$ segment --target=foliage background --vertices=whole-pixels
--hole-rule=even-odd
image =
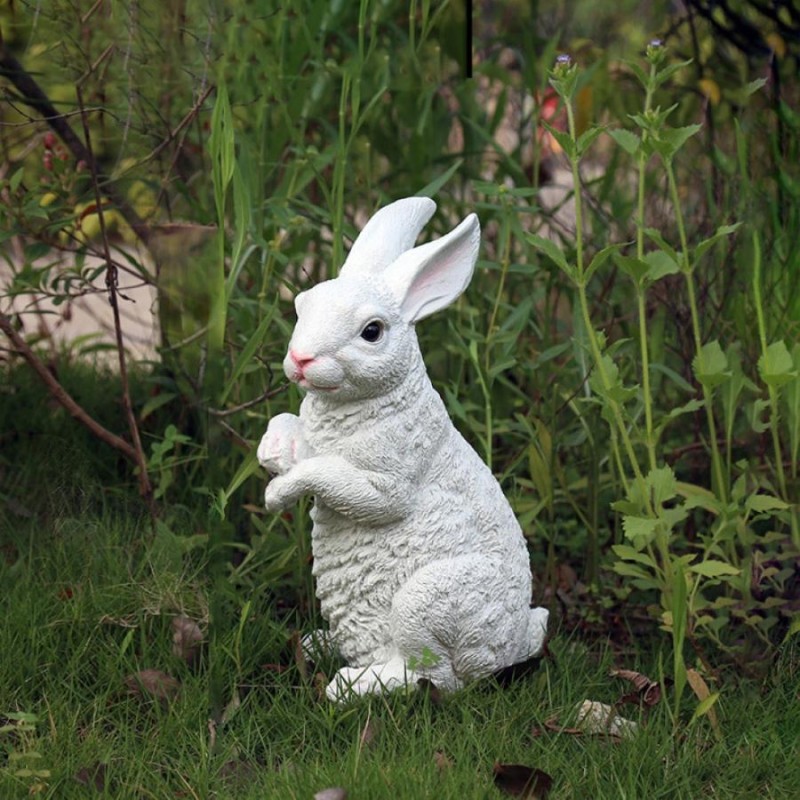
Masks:
[[[39,349],[51,375],[107,430],[131,443],[135,453],[104,451],[33,384],[11,339],[4,356],[1,513],[9,564],[16,563],[27,539],[89,509],[142,515],[142,557],[163,573],[186,577],[223,639],[235,629],[246,601],[271,618],[305,625],[314,612],[306,507],[276,519],[259,510],[264,476],[256,473],[251,449],[273,414],[297,408],[300,397],[279,370],[293,315],[290,297],[299,287],[336,272],[348,244],[371,212],[391,199],[417,193],[435,195],[441,209],[426,235],[440,236],[471,209],[480,213],[485,241],[476,277],[459,307],[427,322],[420,331],[426,363],[457,424],[498,474],[528,534],[537,581],[534,600],[549,604],[566,627],[622,639],[668,631],[679,671],[687,642],[706,664],[730,663],[754,672],[798,626],[797,462],[800,421],[799,167],[798,16],[789,2],[765,14],[755,2],[689,3],[678,13],[666,2],[626,3],[600,13],[592,3],[475,2],[471,62],[466,56],[467,8],[457,2],[149,2],[5,2],[2,14],[2,246],[8,267],[4,298],[49,298],[65,309],[77,295],[127,289],[145,283],[156,291],[163,345],[154,361],[126,364],[130,379],[87,370],[79,358],[99,349],[93,340],[53,349],[36,306],[6,321]],[[643,156],[618,129],[641,132],[645,90],[629,62],[646,67],[643,51],[656,33],[664,40],[670,65],[692,59],[656,87],[652,108],[676,107],[661,129],[693,130],[674,157],[675,194],[657,150]],[[650,541],[631,535],[631,483],[635,461],[655,481],[645,462],[651,449],[671,488],[663,510],[683,503],[688,513]],[[569,181],[554,205],[543,192],[570,175],[566,111],[552,106],[551,67],[562,50],[580,67],[573,95],[574,139],[600,126],[579,166],[581,225]],[[694,254],[724,226],[740,223],[686,270],[667,268],[636,283],[636,263],[611,257],[610,244],[631,256],[639,239],[676,265],[683,235]],[[32,77],[89,151],[88,161],[70,149],[14,80],[14,62]],[[619,379],[619,393],[597,382],[598,366],[590,345],[594,328]],[[604,262],[582,287],[559,265],[601,254]],[[634,462],[621,463],[615,450],[625,429],[631,437]],[[695,325],[687,292],[689,271],[698,306]],[[715,484],[710,475],[717,450],[725,473]],[[228,702],[221,676],[215,704]],[[618,407],[623,429],[608,423]],[[580,311],[584,291],[591,327]]]

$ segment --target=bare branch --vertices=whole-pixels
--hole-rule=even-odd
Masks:
[[[104,216],[102,199],[98,176],[91,148],[91,138],[80,86],[76,86],[78,104],[83,112],[81,116],[86,146],[89,157],[90,172],[94,189],[104,257],[106,262],[106,284],[114,321],[114,328],[122,387],[122,403],[130,434],[133,443],[134,461],[138,467],[140,490],[141,495],[150,503],[152,499],[152,489],[147,472],[147,467],[137,423],[132,406],[118,300],[118,272],[111,256]]]
[[[62,386],[14,327],[11,318],[5,314],[0,314],[0,328],[10,341],[15,349],[25,360],[41,379],[54,399],[67,410],[70,415],[86,427],[100,440],[121,452],[134,464],[138,463],[137,454],[135,450],[128,442],[104,428],[86,412]]]

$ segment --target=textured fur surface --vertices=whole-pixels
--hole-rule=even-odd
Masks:
[[[492,473],[454,427],[427,376],[413,324],[457,299],[468,283],[476,260],[480,234],[477,219],[473,214],[448,235],[414,249],[414,241],[436,206],[426,198],[407,198],[380,210],[360,233],[338,278],[320,284],[296,297],[298,319],[283,366],[289,378],[308,391],[298,415],[282,414],[272,419],[257,451],[260,462],[274,475],[265,492],[266,509],[279,512],[307,493],[314,496],[313,535],[314,574],[322,612],[330,627],[329,638],[347,663],[327,688],[331,699],[398,688],[424,675],[442,689],[457,689],[466,682],[540,653],[543,645],[548,612],[530,608],[531,578],[527,545],[512,511]]]

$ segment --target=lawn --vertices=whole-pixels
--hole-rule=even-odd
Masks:
[[[487,679],[456,694],[441,696],[433,687],[336,706],[321,697],[318,670],[329,674],[336,664],[309,665],[297,655],[295,631],[312,629],[313,617],[288,608],[278,591],[261,582],[250,594],[219,593],[208,576],[202,547],[177,557],[162,545],[133,489],[118,486],[114,459],[93,457],[92,439],[64,423],[62,411],[37,417],[36,388],[19,381],[33,416],[19,415],[18,441],[6,440],[6,454],[29,453],[5,485],[0,613],[0,797],[307,798],[328,787],[343,787],[351,798],[499,798],[505,796],[564,798],[788,798],[796,795],[800,774],[800,642],[789,640],[762,680],[746,679],[729,670],[709,675],[699,661],[687,658],[720,696],[712,711],[694,719],[698,698],[687,692],[676,716],[670,684],[670,651],[656,635],[640,639],[612,631],[608,637],[583,637],[564,628],[555,610],[548,655],[508,682]],[[576,707],[586,699],[612,704],[637,691],[631,682],[609,674],[612,669],[635,670],[663,685],[663,696],[652,705],[627,700],[617,712],[638,725],[626,738],[576,729]],[[508,764],[540,769],[553,780],[527,790]],[[183,512],[186,533],[203,534],[203,516]],[[209,610],[217,604],[227,621],[214,626]]]

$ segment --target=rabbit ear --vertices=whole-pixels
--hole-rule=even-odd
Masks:
[[[476,214],[471,214],[452,231],[443,237],[405,252],[386,271],[383,277],[400,302],[403,316],[409,322],[415,322],[447,306],[460,296],[469,283],[476,263],[480,241],[480,226]]]
[[[340,271],[339,275],[368,274],[378,274],[393,262],[404,252],[412,248],[420,231],[432,216],[436,208],[435,202],[429,198],[421,197],[412,197],[399,200],[381,209],[373,215],[362,230],[353,245],[345,262]]]

